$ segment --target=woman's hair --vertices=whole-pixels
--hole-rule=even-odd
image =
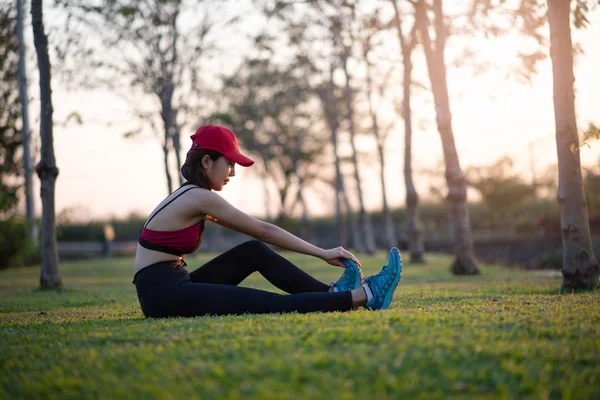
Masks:
[[[209,180],[202,166],[202,160],[204,156],[208,155],[213,161],[217,161],[223,155],[215,150],[197,149],[192,149],[188,151],[185,162],[181,169],[181,173],[186,180],[202,188],[210,190]]]

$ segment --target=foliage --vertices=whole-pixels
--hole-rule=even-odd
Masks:
[[[534,273],[486,266],[481,275],[466,280],[449,275],[446,268],[451,258],[430,256],[426,265],[405,269],[390,310],[382,312],[357,312],[160,319],[143,319],[131,280],[132,260],[63,263],[62,272],[71,289],[60,292],[35,291],[37,271],[22,269],[0,273],[0,392],[8,398],[195,398],[323,399],[384,398],[599,398],[600,356],[596,322],[600,317],[600,292],[572,295],[559,295],[560,279],[544,277]],[[311,257],[283,254],[323,282],[335,280],[341,271]],[[385,255],[361,258],[366,274],[378,272]],[[276,290],[261,277],[252,275],[243,285],[270,290]],[[189,260],[191,265],[200,265],[208,260],[209,255]]]
[[[108,223],[113,226],[115,233],[115,240],[132,240],[137,241],[140,231],[145,223],[146,217],[135,214],[131,214],[125,219],[113,219]]]
[[[18,192],[22,185],[20,178],[23,174],[22,161],[20,149],[22,142],[22,133],[18,125],[20,117],[20,109],[18,81],[18,42],[15,34],[16,26],[16,10],[10,3],[0,3],[0,10],[0,220],[6,220],[15,214],[18,203]]]
[[[124,218],[115,218],[104,220],[82,221],[75,221],[69,215],[68,210],[65,210],[58,215],[57,232],[57,239],[61,241],[104,241],[103,227],[108,224],[113,227],[115,234],[115,241],[137,241],[141,229],[144,223],[146,218],[136,214],[132,214]]]
[[[89,222],[73,223],[64,224],[62,223],[57,224],[57,240],[62,241],[103,241],[104,237],[102,228],[104,224],[94,221]]]
[[[0,220],[0,237],[3,237],[0,241],[0,270],[11,267],[28,265],[39,264],[40,260],[40,256],[39,249],[32,244],[27,227],[27,222],[18,217],[11,217],[7,219]]]
[[[589,142],[592,140],[600,140],[600,130],[597,126],[592,123],[588,123],[588,127],[584,133],[583,137],[581,141],[581,147],[586,146],[590,149],[590,145]]]
[[[6,268],[10,265],[23,265],[39,260],[39,256],[35,257],[35,252],[29,238],[26,223],[18,216],[19,192],[22,187],[23,168],[22,163],[22,132],[19,125],[21,114],[18,81],[18,43],[16,35],[16,9],[9,3],[0,3],[0,269]]]
[[[600,216],[600,158],[596,167],[586,170],[584,176],[583,183],[587,207],[590,217],[595,214]]]
[[[510,212],[510,217],[499,223],[496,218],[496,228],[507,230],[513,234],[538,235],[544,233],[544,229],[549,229],[547,233],[559,232],[559,209],[555,198],[534,198],[515,205]],[[65,217],[65,212],[58,215],[57,232],[58,241],[103,241],[102,227],[107,224],[112,225],[115,231],[115,241],[137,241],[140,230],[145,220],[145,216],[133,215],[123,218],[117,218],[80,222]],[[421,217],[426,235],[445,235],[448,230],[448,222],[446,205],[442,202],[425,201],[420,206]],[[334,221],[332,216],[312,218],[313,229],[318,240],[316,244],[321,246],[336,245],[335,239],[330,234]],[[469,212],[472,218],[471,222],[473,231],[488,231],[492,228],[489,218],[489,208],[482,203],[469,203]],[[300,219],[289,217],[281,222],[280,226],[297,235],[302,235],[302,229],[305,222]],[[402,226],[405,219],[405,208],[391,209],[392,218],[396,226]],[[383,217],[381,212],[375,212],[372,216],[375,229],[383,229]],[[225,238],[232,238],[238,234],[225,228],[222,232]],[[206,229],[213,229],[212,223]],[[477,232],[473,237],[477,240]]]
[[[572,16],[573,14],[572,22],[576,28],[587,28],[590,22],[587,18],[587,14],[600,3],[600,1],[596,0],[575,0],[574,5],[572,8]]]
[[[467,179],[469,186],[478,191],[481,196],[482,201],[488,211],[488,218],[492,227],[496,226],[498,222],[503,221],[510,217],[512,211],[517,206],[536,196],[537,184],[526,183],[522,177],[513,171],[514,162],[509,157],[505,156],[489,166],[477,167],[470,167],[466,172]]]
[[[515,54],[519,64],[515,70],[516,78],[520,81],[531,84],[533,76],[538,72],[537,67],[541,61],[545,60],[549,53],[545,49],[549,48],[548,25],[548,20],[547,16],[548,8],[546,0],[520,0],[516,1],[494,0],[476,0],[471,3],[471,8],[468,14],[468,25],[459,28],[459,24],[463,21],[458,20],[457,29],[468,30],[473,36],[481,32],[487,37],[499,37],[513,34],[517,32],[522,35],[519,39],[519,46],[515,48]],[[596,0],[576,0],[572,2],[571,11],[572,16],[571,21],[574,28],[579,29],[584,29],[589,25],[588,14],[600,3]],[[576,45],[575,51],[580,53],[584,50]]]
[[[60,72],[70,86],[77,88],[86,87],[96,87],[107,88],[125,99],[139,124],[138,128],[124,132],[124,137],[133,137],[148,129],[157,137],[161,138],[169,193],[173,191],[169,162],[170,154],[175,153],[178,171],[181,166],[180,131],[191,125],[196,127],[206,112],[209,91],[216,88],[206,80],[206,62],[214,50],[217,33],[223,34],[235,22],[236,16],[216,17],[224,14],[221,9],[225,3],[212,0],[145,0],[141,1],[115,0],[98,2],[94,0],[56,0],[57,7],[67,14],[66,25],[60,29],[66,37],[56,42],[60,62]]]
[[[314,94],[308,82],[308,66],[299,59],[286,66],[278,66],[271,62],[269,57],[248,60],[233,76],[224,79],[224,92],[228,99],[226,112],[216,116],[232,126],[244,148],[263,161],[267,176],[271,177],[278,187],[280,204],[280,217],[292,214],[301,190],[320,174],[312,171],[323,152],[327,140],[314,126],[318,126],[309,104]],[[295,196],[291,191],[295,184]]]
[[[151,0],[134,2],[126,0],[105,1],[100,7],[97,1],[82,0],[72,1],[56,0],[57,7],[65,11],[68,16],[65,27],[65,40],[56,44],[59,57],[62,61],[61,70],[66,78],[79,86],[104,86],[118,90],[124,83],[129,95],[133,95],[131,88],[139,89],[144,93],[156,94],[168,90],[169,79],[175,79],[176,89],[183,90],[179,88],[180,78],[191,69],[199,69],[201,52],[206,50],[204,41],[210,29],[207,20],[181,32],[177,20],[183,8],[195,9],[196,4],[178,0],[157,1]],[[198,76],[194,73],[191,77],[191,85],[198,83]]]

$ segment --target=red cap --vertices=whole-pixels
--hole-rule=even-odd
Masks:
[[[191,149],[204,149],[217,151],[230,160],[245,167],[253,165],[254,161],[240,152],[235,134],[230,130],[222,126],[210,125],[206,125],[199,128],[194,135],[190,136],[192,140],[192,144]]]

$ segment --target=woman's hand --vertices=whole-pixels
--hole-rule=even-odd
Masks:
[[[324,250],[323,259],[324,260],[331,265],[340,267],[345,268],[345,266],[342,261],[342,259],[349,259],[355,262],[359,267],[361,266],[360,262],[354,255],[344,248],[340,246],[336,248]]]

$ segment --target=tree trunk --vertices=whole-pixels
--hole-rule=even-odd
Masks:
[[[383,216],[385,231],[386,248],[396,247],[398,245],[395,233],[394,226],[387,200],[386,190],[385,175],[385,162],[384,149],[381,143],[378,147],[378,151],[380,162],[380,180],[382,188],[383,206]]]
[[[345,247],[348,247],[346,232],[346,225],[342,216],[342,208],[341,206],[343,197],[345,192],[344,187],[343,177],[341,173],[341,163],[338,149],[337,132],[337,128],[331,127],[331,139],[333,144],[333,148],[335,163],[335,222],[339,244]]]
[[[398,245],[397,244],[393,223],[388,205],[386,192],[385,169],[384,139],[380,133],[377,117],[373,104],[371,94],[373,90],[372,86],[371,69],[371,65],[368,59],[368,56],[370,48],[370,43],[367,41],[365,48],[364,55],[364,59],[367,66],[367,72],[366,76],[367,80],[367,91],[369,110],[371,117],[373,134],[374,134],[377,144],[380,167],[380,180],[382,193],[383,211],[383,215],[385,230],[385,237],[386,247],[390,248]]]
[[[172,130],[172,138],[173,150],[176,157],[178,181],[180,186],[183,185],[183,178],[181,171],[182,164],[181,159],[180,126],[177,122],[178,109],[173,110],[172,99],[170,105],[172,115],[171,122]],[[178,56],[177,49],[179,33],[177,26],[177,22],[180,9],[181,1],[177,0],[176,5],[176,9],[173,15],[171,26],[172,32],[172,51],[173,53],[171,63],[171,71],[176,70]],[[168,75],[171,86],[171,98],[175,90],[176,80],[179,81],[172,71]]]
[[[395,16],[394,20],[400,42],[403,61],[403,94],[402,113],[404,121],[405,132],[404,161],[404,175],[406,190],[406,229],[411,260],[414,263],[420,263],[424,262],[423,254],[424,252],[424,238],[422,224],[419,217],[419,198],[412,177],[412,121],[411,102],[412,64],[412,52],[416,43],[416,23],[412,29],[409,44],[405,39],[401,27],[401,19],[396,0],[391,0],[395,11]]]
[[[285,178],[286,182],[283,188],[281,187],[278,188],[280,207],[276,217],[275,224],[281,226],[284,222],[289,216],[285,207],[285,203],[287,196],[289,186],[289,182],[287,178]]]
[[[357,252],[366,252],[365,244],[361,237],[361,233],[355,217],[354,212],[350,203],[346,192],[342,191],[340,194],[344,205],[346,209],[346,217],[349,222],[353,247]]]
[[[183,176],[181,173],[182,164],[181,157],[181,150],[180,133],[180,129],[175,120],[175,132],[172,138],[173,148],[176,157],[178,176],[179,186],[183,185]]]
[[[410,99],[410,90],[411,68],[407,70],[405,64],[404,89],[403,110],[405,129],[405,145],[404,174],[406,190],[406,230],[408,238],[410,252],[411,262],[416,263],[420,263],[424,262],[424,238],[422,224],[419,215],[419,198],[412,177],[412,125]]]
[[[173,115],[172,104],[173,86],[172,84],[168,84],[160,95],[162,109],[161,110],[161,116],[163,121],[164,133],[164,141],[163,148],[164,164],[168,188],[168,194],[172,194],[173,190],[172,180],[169,167],[169,151],[170,153],[169,143],[172,143],[172,138],[174,129],[173,126]]]
[[[18,63],[19,85],[19,95],[21,107],[23,154],[23,165],[25,182],[25,186],[24,190],[25,194],[26,216],[29,232],[29,236],[33,243],[37,245],[38,240],[36,234],[32,176],[30,142],[31,133],[29,124],[27,79],[23,21],[24,16],[22,0],[17,0],[17,17],[16,32],[19,45],[18,49],[19,59]]]
[[[306,240],[311,243],[315,243],[316,239],[314,236],[314,232],[312,220],[310,219],[307,205],[304,197],[305,181],[303,175],[299,175],[298,180],[298,188],[291,206],[289,208],[289,215],[293,215],[297,205],[299,204],[301,208],[302,217],[301,215],[302,223],[299,230],[302,238]]]
[[[306,203],[305,199],[302,188],[299,192],[299,201],[302,208],[302,217],[303,225],[302,223],[303,230],[306,240],[312,243],[316,243],[316,239],[314,233],[314,229],[312,221],[309,215],[308,207]]]
[[[415,5],[417,23],[424,51],[436,109],[436,120],[442,143],[446,170],[445,174],[448,187],[447,202],[450,228],[454,246],[454,253],[456,257],[451,269],[454,274],[461,275],[471,275],[479,273],[474,257],[470,226],[466,182],[464,175],[461,169],[453,135],[448,91],[446,79],[446,69],[444,56],[446,35],[446,27],[443,20],[442,0],[434,0],[435,24],[435,48],[431,42],[429,36],[429,21],[424,0],[420,0]]]
[[[168,190],[168,194],[171,194],[173,192],[172,181],[171,175],[170,175],[168,159],[169,157],[169,148],[167,140],[169,140],[165,132],[165,142],[163,146],[163,159],[167,181]]]
[[[161,69],[157,94],[161,103],[161,117],[163,121],[164,133],[164,141],[163,150],[166,176],[169,194],[173,192],[173,187],[168,160],[170,151],[169,144],[171,143],[176,154],[179,169],[181,165],[179,150],[179,137],[175,142],[175,136],[178,136],[178,128],[176,125],[176,114],[173,108],[173,97],[175,89],[175,80],[174,71],[177,60],[177,41],[178,35],[177,24],[177,20],[179,12],[179,1],[177,1],[175,10],[172,17],[170,28],[173,30],[167,34],[171,34],[171,45],[170,49],[172,52],[170,59],[168,54],[160,50],[160,34],[156,39],[156,48],[158,52],[157,56],[160,60]],[[181,174],[178,172],[179,181],[182,181]]]
[[[346,80],[344,95],[347,111],[347,117],[349,124],[350,141],[352,153],[351,157],[353,165],[354,173],[357,189],[357,194],[359,202],[359,207],[361,230],[364,237],[365,250],[369,254],[373,254],[376,250],[372,225],[369,214],[365,210],[361,185],[361,181],[359,171],[355,141],[356,131],[355,133],[353,106],[352,101],[352,90],[350,84],[350,76],[347,67],[347,61],[348,57],[345,53],[342,57],[342,64],[344,73]]]
[[[62,281],[59,272],[57,251],[55,217],[55,184],[59,171],[56,164],[53,146],[53,131],[51,85],[51,67],[49,58],[47,37],[44,31],[42,0],[32,0],[31,8],[33,32],[38,61],[39,71],[41,114],[40,130],[41,138],[41,158],[36,170],[41,182],[42,216],[41,249],[41,268],[40,283],[42,288],[62,288]]]
[[[288,122],[288,128],[291,135],[297,139],[288,146],[290,157],[291,165],[287,166],[281,165],[284,172],[284,187],[280,188],[281,194],[281,207],[286,216],[293,216],[294,211],[300,199],[305,180],[305,177],[302,172],[300,155],[304,144],[304,136],[296,134],[296,127],[297,113],[295,108],[291,108],[292,115]],[[292,181],[295,174],[298,180],[298,189],[294,195],[292,188]]]
[[[265,213],[267,221],[272,221],[273,219],[270,208],[271,202],[271,195],[268,186],[268,180],[269,178],[267,161],[265,157],[261,157],[263,164],[264,171],[260,174],[262,179],[265,205]]]
[[[259,173],[262,181],[263,187],[264,202],[266,219],[268,222],[273,221],[273,216],[271,213],[271,196],[268,185],[269,179],[269,172],[268,161],[266,157],[260,157],[262,161],[263,170]],[[256,124],[256,134],[263,134],[263,129],[262,118],[258,118]],[[253,105],[254,112],[258,115],[261,114],[256,105]],[[253,135],[253,140],[255,141],[257,135]]]
[[[325,85],[319,93],[323,110],[330,132],[330,136],[333,147],[335,170],[335,227],[339,244],[344,247],[348,247],[348,243],[346,233],[346,226],[344,218],[342,214],[342,201],[345,194],[345,190],[343,178],[341,171],[341,161],[339,156],[338,143],[339,113],[337,103],[337,99],[335,95],[335,84],[333,78],[335,66],[331,65],[329,73],[329,85]]]
[[[560,206],[563,253],[562,271],[563,275],[563,289],[572,290],[598,287],[600,282],[600,266],[594,255],[591,240],[588,216],[582,182],[578,137],[574,101],[574,91],[573,52],[570,29],[570,1],[562,0],[548,0],[548,16],[549,20],[553,77],[554,106],[559,173],[558,201]]]

